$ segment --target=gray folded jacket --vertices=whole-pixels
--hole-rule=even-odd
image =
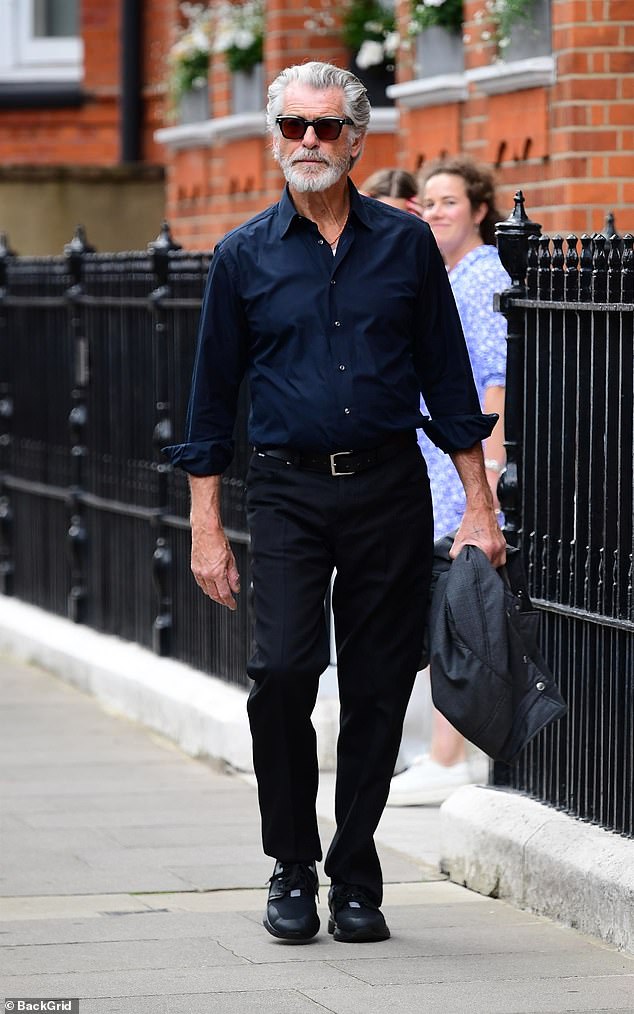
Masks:
[[[482,551],[474,546],[465,546],[453,562],[448,556],[454,536],[448,536],[435,544],[434,581],[428,623],[432,697],[435,706],[466,738],[496,760],[512,762],[526,745],[545,727],[566,713],[567,708],[538,645],[539,614],[530,601],[519,551],[507,545],[507,564],[497,571]]]

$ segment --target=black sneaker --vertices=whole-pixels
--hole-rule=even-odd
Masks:
[[[287,940],[303,941],[308,940],[316,935],[321,926],[316,907],[316,896],[318,892],[318,879],[315,864],[287,863],[277,861],[271,878],[266,912],[263,921],[265,928],[275,937]]]
[[[366,942],[387,940],[390,936],[390,931],[379,908],[361,888],[347,885],[334,885],[329,890],[328,901],[330,912],[328,931],[337,941],[350,942]]]

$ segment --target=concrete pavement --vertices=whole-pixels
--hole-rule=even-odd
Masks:
[[[326,932],[325,888],[321,893],[322,933],[306,946],[287,946],[266,934],[261,919],[272,862],[261,853],[255,790],[245,779],[189,757],[162,737],[103,709],[94,699],[36,668],[0,659],[2,848],[0,898],[2,992],[5,997],[80,997],[80,1013],[248,1014],[271,1011],[281,1014],[359,1014],[412,1014],[525,1014],[529,1012],[634,1011],[634,959],[590,938],[444,881],[433,864],[439,812],[433,808],[388,811],[378,834],[386,881],[384,910],[393,934],[388,942],[360,945],[335,943]],[[320,804],[324,841],[328,841],[331,779],[325,777]]]

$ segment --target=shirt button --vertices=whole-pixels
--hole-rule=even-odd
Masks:
[[[341,326],[341,322],[337,320],[334,322],[334,326],[336,327],[340,327]]]
[[[336,284],[336,280],[335,279],[331,279],[330,284],[334,286]]]
[[[347,415],[349,415],[351,413],[351,409],[347,407],[344,409],[344,413]]]
[[[339,369],[340,371],[344,371],[346,370],[346,366],[342,364],[339,365]]]

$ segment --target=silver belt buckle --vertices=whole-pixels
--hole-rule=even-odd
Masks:
[[[330,460],[331,474],[334,477],[347,477],[355,474],[354,471],[341,472],[337,470],[337,464],[336,459],[341,456],[350,455],[354,452],[351,450],[346,451],[336,452],[329,455]]]

